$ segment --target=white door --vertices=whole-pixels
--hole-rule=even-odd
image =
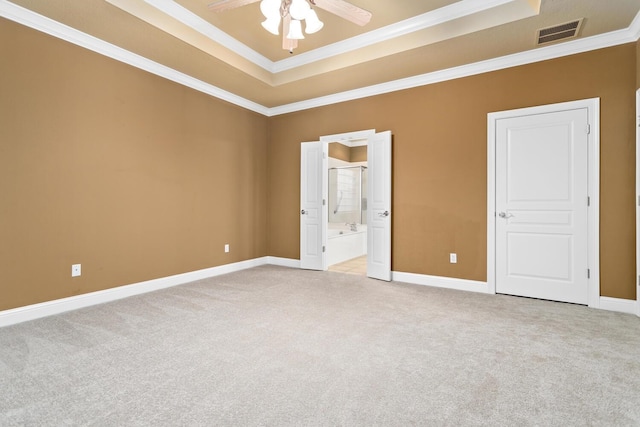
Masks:
[[[301,182],[300,231],[300,267],[304,269],[321,270],[326,269],[326,259],[325,255],[327,218],[325,193],[327,186],[323,184],[327,181],[327,156],[328,146],[326,142],[308,142],[301,144]]]
[[[391,131],[385,131],[374,135],[368,138],[367,160],[368,164],[367,237],[367,276],[373,278],[387,281],[391,281],[391,167],[392,163],[391,152]]]
[[[545,299],[583,304],[589,303],[588,260],[588,108],[568,110],[500,119],[496,121],[496,177],[495,186],[496,292]]]

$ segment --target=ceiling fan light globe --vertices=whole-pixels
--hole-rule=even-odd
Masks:
[[[268,18],[264,21],[261,24],[265,30],[266,30],[272,34],[277,35],[279,35],[280,18],[279,14],[278,16]]]
[[[307,15],[311,10],[309,3],[305,0],[293,0],[289,8],[289,12],[292,18],[300,21],[306,19]]]
[[[262,13],[264,17],[268,19],[278,17],[280,17],[280,12],[281,0],[262,0],[260,4],[260,8]]]
[[[310,10],[305,21],[306,24],[305,29],[306,34],[313,34],[317,32],[324,27],[324,22],[320,21],[315,11],[314,10]]]
[[[289,29],[289,33],[287,34],[286,38],[294,40],[298,40],[303,39],[305,38],[302,32],[301,22],[298,20],[292,19],[290,23]]]

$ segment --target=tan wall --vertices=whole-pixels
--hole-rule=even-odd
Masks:
[[[186,272],[266,255],[266,152],[267,118],[19,25],[0,19],[1,56],[0,67],[0,196],[0,310]],[[82,263],[82,277],[70,278],[72,263]],[[224,254],[224,243],[231,243],[231,253]]]
[[[335,142],[328,144],[328,155],[333,158],[348,162],[351,162],[351,151],[350,147],[348,147],[340,143]]]
[[[355,147],[351,147],[351,162],[362,162],[367,161],[367,147],[365,146],[359,146]]]
[[[394,131],[393,270],[480,280],[486,280],[486,116],[487,112],[594,97],[602,99],[601,235],[602,294],[611,297],[634,298],[634,88],[637,82],[636,43],[434,85],[276,117],[269,119],[5,20],[0,20],[0,39],[12,41],[1,45],[0,78],[0,194],[0,310],[268,255],[299,258],[299,142],[325,135],[374,128]],[[83,264],[83,276],[70,278],[71,263]],[[447,253],[456,251],[460,262],[450,266]],[[231,243],[231,253],[223,254],[223,244]]]
[[[337,142],[333,142],[328,145],[328,153],[329,157],[335,158],[341,160],[351,163],[358,162],[363,162],[367,160],[367,147],[365,146],[349,147]]]
[[[374,128],[393,131],[393,171],[392,270],[484,281],[486,277],[486,245],[487,113],[517,108],[597,97],[601,99],[601,291],[604,296],[635,299],[634,150],[634,90],[636,83],[636,43],[625,45],[422,87],[270,118],[269,161],[269,234],[278,238],[269,239],[269,255],[299,259],[299,183],[300,141],[316,140],[319,136]],[[458,253],[458,264],[448,264],[449,252]]]

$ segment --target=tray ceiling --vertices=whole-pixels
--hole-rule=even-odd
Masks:
[[[281,37],[266,32],[259,23],[263,20],[258,2],[218,14],[206,7],[212,0],[34,0],[0,0],[2,16],[13,19],[8,10],[16,7],[45,17],[149,60],[201,82],[266,108],[272,108],[422,75],[543,48],[536,45],[536,34],[539,29],[579,19],[584,19],[576,39],[556,43],[571,43],[629,29],[640,9],[640,0],[616,0],[610,3],[599,0],[399,0],[349,0],[354,4],[371,12],[374,18],[364,28],[317,8],[317,14],[325,24],[322,30],[301,40],[292,54],[281,48]]]

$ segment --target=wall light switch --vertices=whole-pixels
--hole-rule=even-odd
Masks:
[[[71,276],[74,277],[81,276],[81,264],[73,264],[71,270]]]
[[[453,263],[457,263],[457,254],[455,253],[450,253],[450,263],[455,264]]]
[[[227,253],[231,252],[230,251],[230,246],[229,244],[225,244],[224,248],[224,252]]]

